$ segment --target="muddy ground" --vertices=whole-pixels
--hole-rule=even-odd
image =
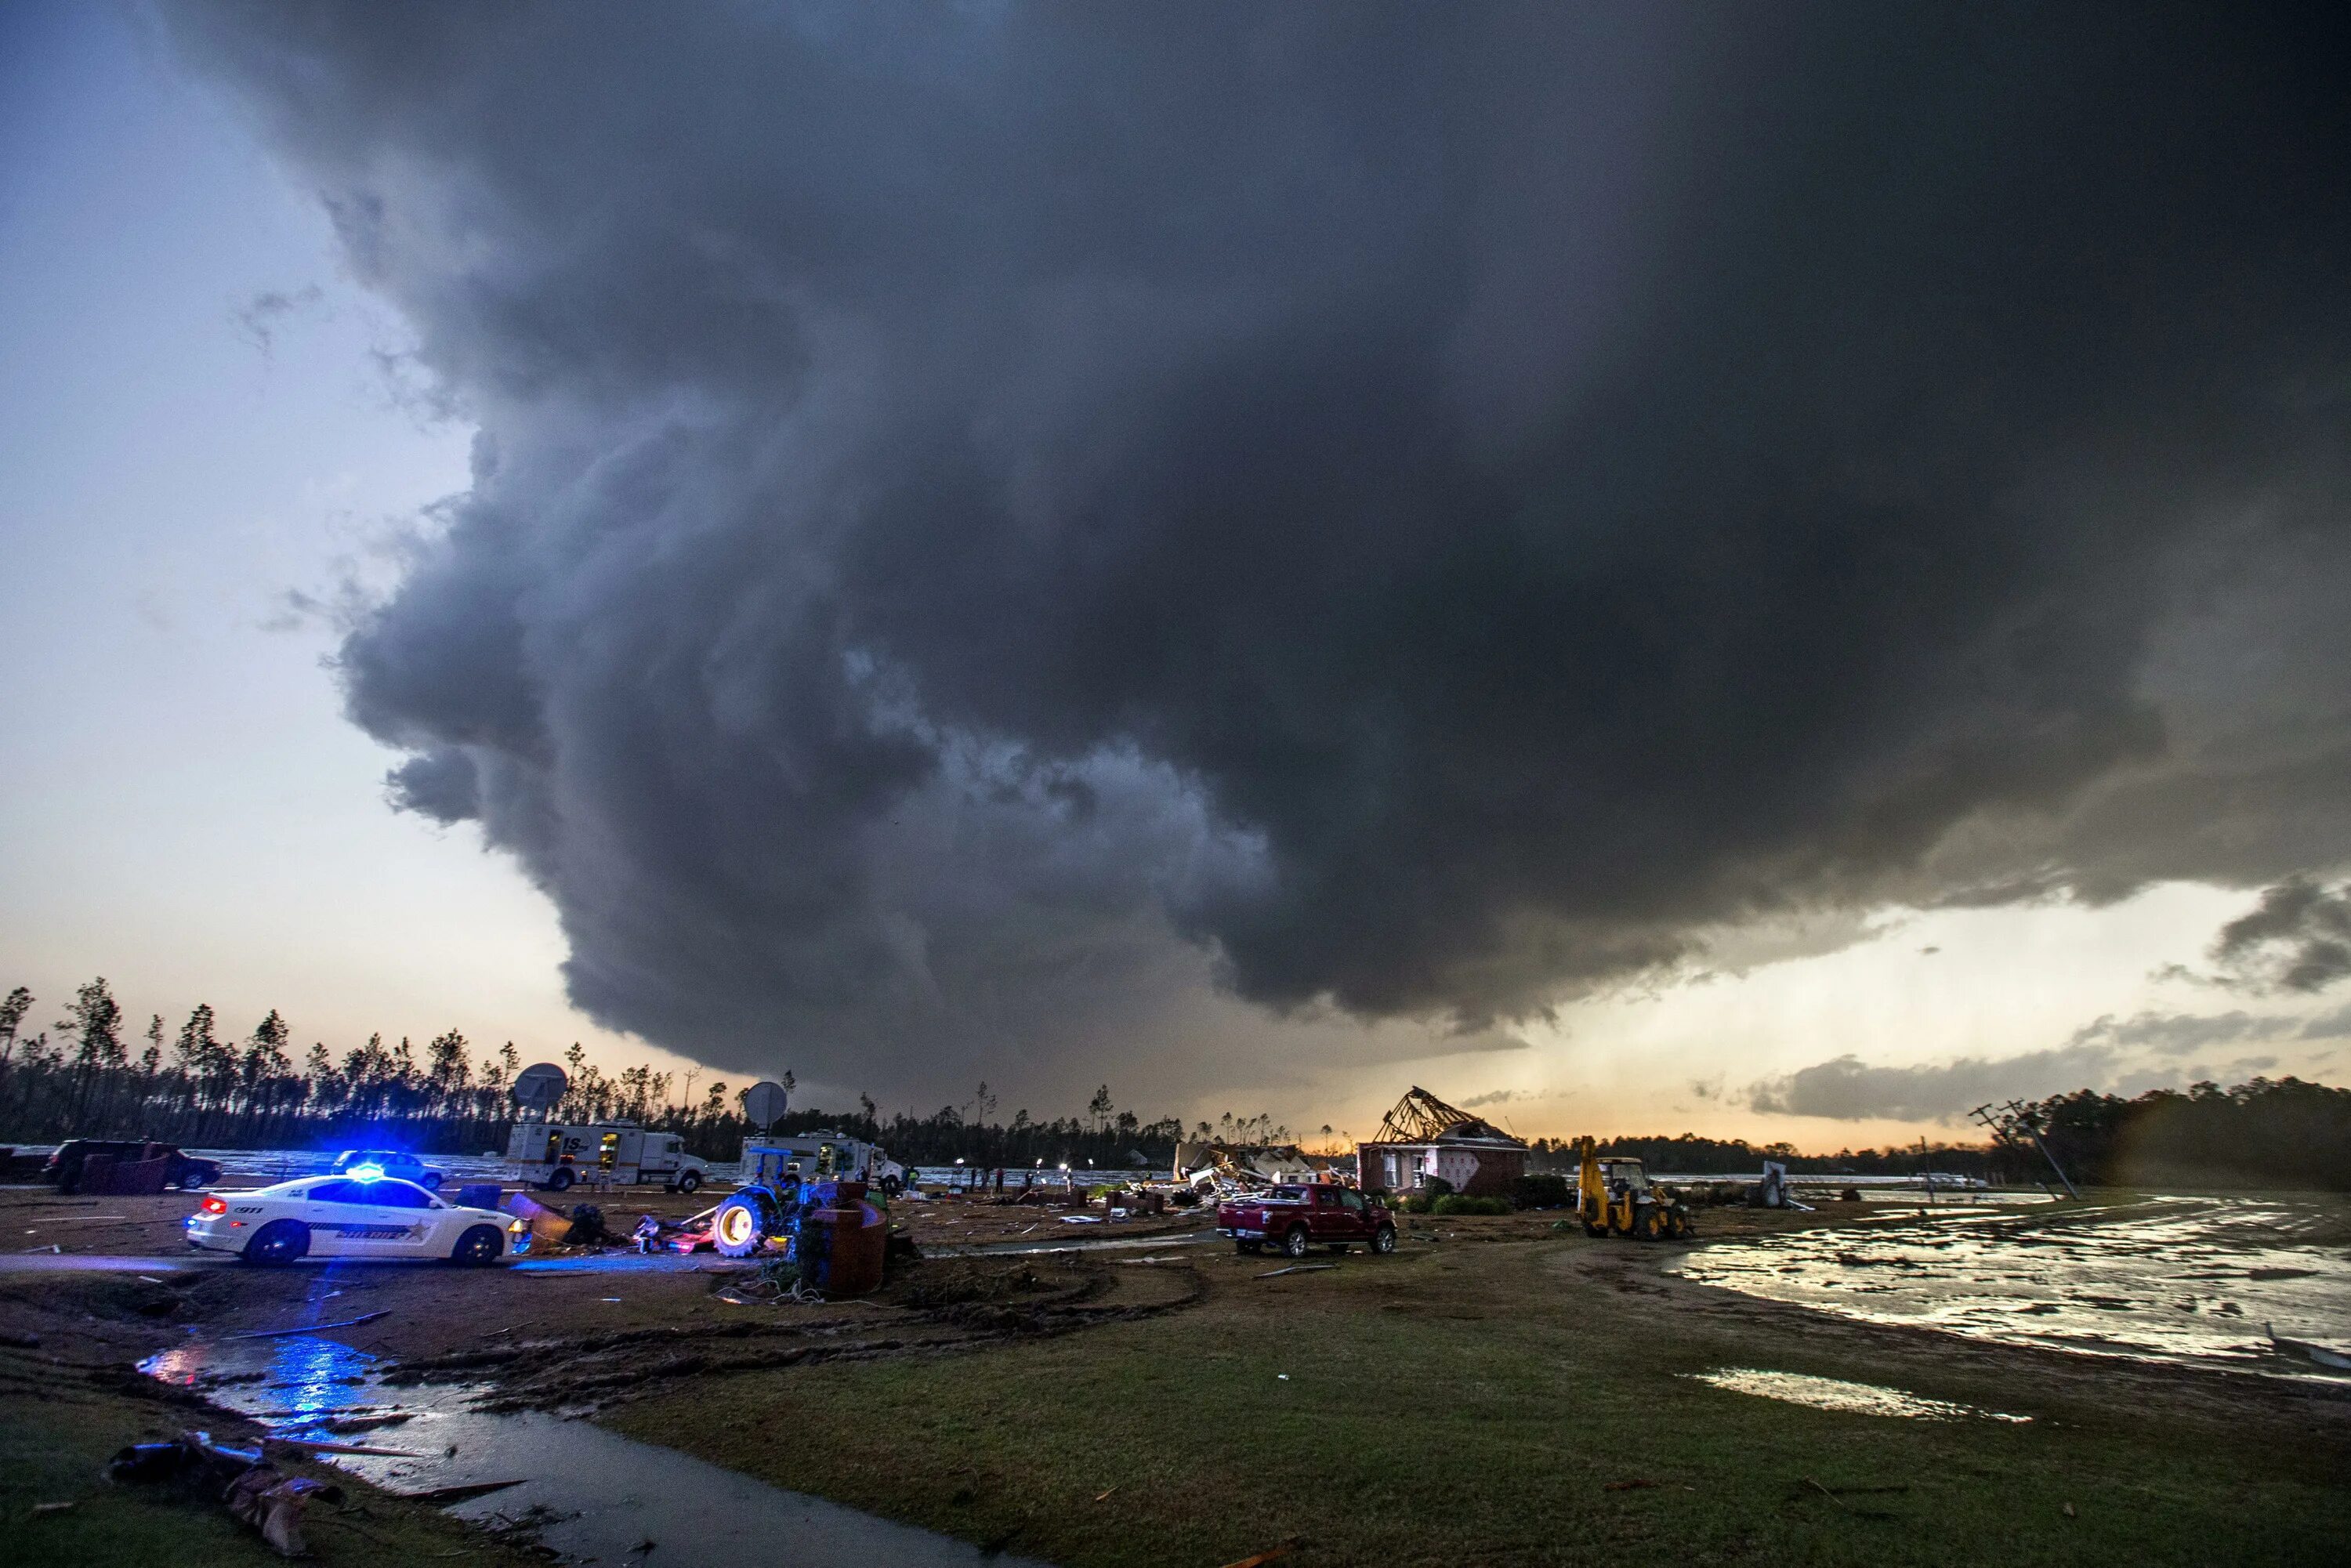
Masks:
[[[1061,1324],[1164,1302],[1170,1293],[1116,1266],[1016,1256],[967,1262],[942,1257],[913,1284],[903,1270],[872,1300],[821,1307],[768,1301],[751,1266],[709,1254],[640,1256],[625,1249],[538,1248],[517,1264],[475,1270],[426,1263],[319,1262],[266,1270],[187,1248],[181,1226],[196,1199],[178,1193],[149,1197],[58,1197],[42,1189],[0,1189],[0,1230],[16,1254],[155,1260],[101,1274],[11,1271],[0,1257],[0,1337],[34,1335],[80,1361],[134,1362],[190,1335],[253,1333],[368,1318],[333,1336],[360,1351],[423,1364],[529,1366],[517,1381],[553,1386],[568,1354],[581,1376],[602,1380],[580,1357],[625,1356],[682,1376],[704,1364],[768,1364],[786,1350],[731,1353],[681,1366],[674,1347],[704,1342],[739,1345],[753,1340],[933,1345],[1009,1330],[1022,1312]],[[947,1199],[894,1205],[892,1222],[933,1250],[1109,1235],[1178,1239],[1207,1223],[1197,1212],[1120,1225],[1061,1226],[1050,1211]],[[626,1228],[643,1212],[683,1220],[715,1201],[646,1190],[595,1198],[610,1221]],[[516,1346],[575,1346],[517,1356]]]
[[[16,1249],[58,1247],[48,1272],[0,1271],[0,1384],[12,1419],[45,1420],[33,1390],[68,1385],[131,1406],[157,1396],[132,1368],[161,1349],[368,1316],[332,1337],[399,1364],[398,1379],[476,1385],[493,1406],[586,1409],[632,1435],[974,1542],[1018,1534],[1023,1551],[1073,1565],[1219,1563],[1295,1532],[1301,1563],[1457,1561],[1897,1561],[1976,1562],[2197,1560],[2183,1543],[2250,1506],[2241,1559],[2319,1562],[2351,1518],[2351,1401],[2345,1389],[1959,1341],[1932,1331],[1852,1321],[1698,1284],[1664,1270],[1679,1249],[1589,1239],[1554,1215],[1404,1218],[1396,1259],[1315,1256],[1307,1272],[1198,1237],[1200,1215],[1129,1226],[1061,1226],[1048,1211],[956,1199],[895,1205],[892,1217],[931,1252],[866,1301],[812,1304],[782,1300],[749,1264],[552,1249],[507,1269],[329,1263],[271,1270],[187,1259],[177,1230],[190,1198],[84,1199],[8,1190],[0,1207]],[[2033,1417],[2024,1427],[1938,1427],[1813,1411],[1707,1389],[1691,1379],[1725,1365],[1864,1379]],[[1701,1240],[1900,1219],[1875,1204],[1815,1213],[1704,1210]],[[1140,1236],[1158,1244],[1094,1252],[946,1254],[953,1248]],[[681,1218],[713,1201],[641,1192],[602,1204],[618,1225],[647,1211]],[[768,1476],[777,1429],[821,1437],[823,1459]],[[1228,1520],[1217,1497],[1277,1481],[1265,1519]],[[1901,1498],[1865,1505],[1831,1494],[1841,1485],[1894,1488]],[[150,1407],[149,1427],[184,1418],[181,1407]],[[1910,1521],[1897,1545],[1878,1521]]]

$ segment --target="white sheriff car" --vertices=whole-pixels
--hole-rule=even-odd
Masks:
[[[403,1179],[326,1176],[303,1178],[250,1191],[209,1195],[186,1222],[186,1239],[193,1248],[235,1252],[249,1263],[280,1264],[308,1257],[363,1260],[431,1260],[480,1265],[528,1249],[529,1233],[526,1221],[496,1210],[457,1207]]]

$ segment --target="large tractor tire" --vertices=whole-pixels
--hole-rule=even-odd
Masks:
[[[712,1234],[716,1251],[726,1258],[744,1258],[758,1252],[765,1243],[772,1228],[768,1204],[757,1196],[736,1195],[721,1205],[714,1218]]]
[[[1658,1206],[1651,1204],[1640,1207],[1635,1214],[1633,1233],[1635,1239],[1642,1241],[1656,1241],[1664,1236],[1666,1229],[1665,1215]]]

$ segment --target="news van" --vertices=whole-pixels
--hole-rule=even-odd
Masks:
[[[910,1182],[910,1170],[887,1157],[878,1146],[834,1131],[820,1131],[797,1134],[760,1134],[745,1139],[740,1166],[744,1181],[779,1181],[789,1176],[810,1181],[837,1177],[864,1181],[888,1197],[895,1197]]]
[[[520,1180],[557,1193],[607,1178],[613,1185],[633,1186],[658,1180],[670,1191],[691,1193],[711,1179],[707,1163],[685,1151],[680,1134],[647,1131],[628,1121],[600,1124],[517,1123],[512,1130],[507,1156]]]

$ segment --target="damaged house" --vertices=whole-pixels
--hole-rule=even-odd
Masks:
[[[1513,1181],[1525,1173],[1529,1150],[1525,1142],[1414,1085],[1390,1110],[1374,1139],[1357,1145],[1360,1184],[1365,1191],[1403,1193],[1426,1186],[1432,1177],[1444,1180],[1454,1192],[1473,1196],[1509,1197]]]
[[[1177,1144],[1174,1169],[1175,1181],[1196,1185],[1217,1183],[1251,1188],[1287,1183],[1307,1183],[1327,1178],[1329,1160],[1307,1155],[1294,1145],[1254,1145],[1184,1142]]]

